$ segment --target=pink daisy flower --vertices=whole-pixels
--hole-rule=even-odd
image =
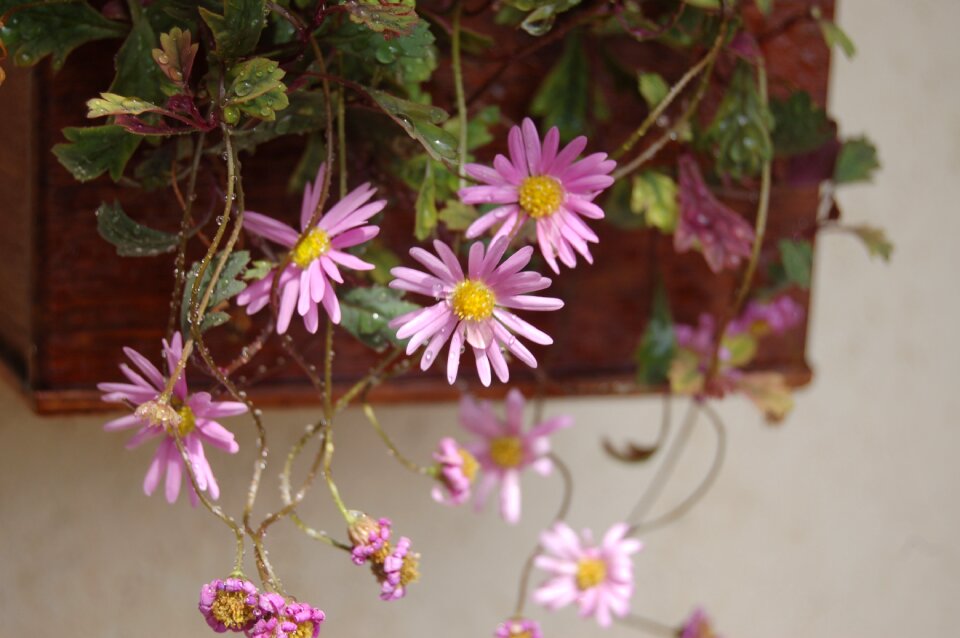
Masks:
[[[432,491],[433,499],[440,503],[451,505],[459,505],[468,500],[471,494],[471,488],[479,466],[478,462],[470,452],[458,445],[456,441],[448,436],[439,441],[438,449],[432,456],[437,463],[437,478],[441,485],[435,486]]]
[[[410,249],[410,255],[427,268],[428,272],[402,267],[392,268],[391,273],[395,278],[389,287],[434,297],[438,303],[397,317],[389,323],[400,339],[410,339],[405,352],[409,355],[426,342],[420,368],[425,371],[434,361],[441,348],[450,340],[446,377],[451,385],[456,380],[462,348],[466,343],[472,347],[480,380],[487,387],[491,382],[491,367],[503,383],[509,380],[509,370],[501,348],[505,348],[530,367],[537,367],[536,359],[517,337],[522,337],[538,344],[547,345],[553,342],[549,336],[509,311],[513,308],[534,311],[557,310],[564,305],[560,299],[527,294],[548,288],[552,281],[536,272],[520,270],[530,261],[533,248],[523,247],[500,264],[508,244],[507,238],[499,238],[487,250],[480,241],[470,246],[467,276],[452,250],[443,242],[433,241],[438,257],[419,247]]]
[[[217,579],[202,586],[198,607],[209,625],[215,632],[222,633],[228,631],[239,632],[251,629],[261,614],[259,603],[259,593],[255,585],[246,579],[229,578],[225,580]]]
[[[381,599],[387,601],[397,600],[405,595],[407,586],[420,578],[418,569],[420,554],[410,551],[411,541],[406,537],[400,537],[395,546],[391,544],[391,521],[383,517],[379,521],[359,512],[353,512],[354,520],[348,527],[348,535],[353,545],[351,552],[353,562],[358,565],[368,563],[372,572],[381,586]]]
[[[366,183],[352,191],[320,218],[319,222],[307,232],[307,226],[319,202],[324,169],[322,164],[313,185],[307,184],[303,196],[300,220],[302,235],[289,226],[262,214],[250,211],[244,212],[244,226],[247,230],[290,249],[293,258],[279,277],[279,306],[277,320],[277,333],[286,333],[295,310],[303,318],[306,329],[315,334],[319,325],[319,303],[333,322],[339,324],[341,313],[333,282],[344,283],[338,266],[356,270],[372,270],[374,265],[360,259],[344,250],[370,240],[379,233],[379,228],[366,222],[385,207],[386,199],[367,203],[377,190]],[[268,305],[276,268],[262,279],[252,284],[237,296],[237,304],[247,307],[247,314],[254,314]]]
[[[167,501],[173,503],[179,495],[184,467],[183,459],[176,446],[174,432],[178,433],[184,444],[200,489],[216,500],[219,495],[219,487],[204,453],[203,443],[207,443],[228,453],[236,453],[239,448],[232,433],[223,427],[216,419],[245,413],[248,409],[244,403],[227,401],[215,402],[207,391],[189,394],[185,371],[175,383],[169,404],[157,401],[167,382],[167,378],[145,357],[131,348],[124,348],[124,352],[137,369],[121,363],[120,370],[130,383],[100,383],[97,387],[103,393],[102,400],[106,402],[124,403],[135,408],[135,413],[112,420],[104,425],[105,431],[116,431],[135,427],[140,428],[127,444],[128,449],[134,448],[148,440],[160,437],[160,442],[143,483],[144,492],[150,496],[159,484],[162,475],[166,474],[165,491]],[[163,350],[166,358],[169,374],[173,373],[182,354],[182,339],[179,332],[174,334],[169,345],[164,339]],[[191,503],[196,504],[199,500],[191,485],[189,492]]]
[[[551,573],[551,577],[534,592],[534,600],[550,609],[555,610],[575,602],[579,605],[581,617],[594,616],[602,628],[612,625],[612,614],[621,617],[627,614],[633,590],[633,566],[631,556],[643,548],[639,540],[625,537],[629,526],[624,523],[615,524],[606,533],[600,545],[595,546],[589,531],[585,529],[582,539],[565,523],[559,522],[541,534],[541,544],[546,552],[536,558],[534,565]]]
[[[710,619],[702,608],[696,608],[681,629],[680,638],[722,638],[713,629]]]
[[[542,638],[542,632],[538,623],[532,620],[523,618],[513,618],[501,623],[494,634],[495,638]]]
[[[543,256],[554,272],[559,273],[557,258],[568,267],[575,267],[577,252],[590,264],[593,260],[587,244],[599,239],[581,218],[602,219],[605,213],[592,201],[615,180],[609,175],[617,164],[604,153],[594,153],[579,161],[574,161],[586,147],[587,139],[580,135],[559,151],[559,133],[556,127],[550,128],[542,143],[537,130],[530,118],[524,118],[521,127],[513,126],[508,135],[509,158],[497,154],[492,167],[476,164],[467,164],[464,171],[483,185],[464,187],[457,194],[465,204],[494,204],[499,205],[475,221],[466,231],[467,238],[477,238],[495,225],[500,224],[494,239],[507,236],[516,231],[529,217],[535,221],[537,237]]]
[[[477,435],[481,439],[467,447],[480,464],[483,474],[477,492],[477,506],[482,508],[496,484],[500,483],[500,515],[509,523],[514,524],[519,521],[521,509],[520,475],[523,470],[531,468],[538,473],[545,476],[552,472],[553,464],[548,455],[550,451],[549,435],[558,430],[571,426],[573,418],[564,414],[544,420],[524,433],[523,416],[525,401],[523,395],[516,389],[511,389],[506,398],[506,419],[501,419],[494,413],[490,401],[477,402],[468,395],[464,395],[460,404],[460,421],[464,428]]]
[[[353,543],[351,554],[353,562],[358,565],[362,565],[368,560],[380,554],[384,547],[388,546],[391,533],[392,522],[386,517],[375,520],[365,514],[357,513],[357,517],[348,529],[348,536]]]

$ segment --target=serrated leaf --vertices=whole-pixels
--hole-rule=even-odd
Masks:
[[[809,288],[811,282],[812,266],[812,245],[807,241],[783,240],[778,243],[786,281],[805,289]]]
[[[96,40],[123,37],[128,31],[127,25],[109,20],[85,2],[59,3],[26,3],[16,0],[0,0],[0,15],[19,5],[19,9],[11,14],[0,31],[0,36],[17,66],[31,66],[49,54],[54,69],[60,69],[71,51],[84,43]]]
[[[740,61],[733,75],[712,123],[706,133],[707,144],[711,146],[716,157],[716,169],[718,173],[729,175],[736,179],[758,175],[765,162],[772,158],[773,150],[770,132],[773,126],[773,118],[761,100],[752,68],[749,64]]]
[[[230,60],[249,54],[256,46],[265,23],[264,19],[265,0],[223,0],[223,16],[200,6],[200,15],[209,27],[216,43],[216,50],[221,59]]]
[[[230,254],[211,293],[207,306],[208,311],[201,322],[200,329],[204,331],[227,322],[229,318],[226,314],[215,310],[217,306],[243,291],[247,284],[238,279],[245,270],[250,259],[250,253],[244,249]],[[190,334],[189,313],[193,287],[199,271],[200,262],[195,262],[186,276],[181,306],[181,324],[184,334]],[[211,280],[214,271],[222,256],[222,252],[214,256],[205,270],[200,284],[198,300],[203,298]]]
[[[838,154],[834,170],[833,181],[837,184],[842,184],[860,181],[872,181],[873,172],[880,167],[876,147],[865,136],[844,141]]]
[[[450,200],[438,213],[439,220],[443,222],[448,229],[452,231],[465,231],[479,216],[479,211],[473,206],[464,204],[458,200]]]
[[[344,3],[351,21],[364,26],[372,31],[380,33],[385,32],[401,35],[410,34],[419,20],[412,4],[408,5],[401,2],[368,2],[349,0]]]
[[[772,134],[773,144],[777,154],[783,156],[791,156],[810,152],[820,147],[832,138],[833,134],[825,111],[816,105],[806,91],[796,91],[784,100],[771,100],[770,108],[775,124]]]
[[[444,110],[430,105],[418,104],[378,90],[370,90],[369,94],[385,113],[405,130],[409,136],[418,141],[433,159],[453,163],[457,161],[457,139],[447,131],[437,125],[447,120],[449,116]]]
[[[660,74],[653,72],[638,72],[638,89],[650,109],[652,109],[663,100],[669,91],[669,86]]]
[[[819,18],[818,22],[824,38],[829,47],[839,47],[847,58],[853,58],[856,52],[856,48],[854,43],[845,32],[834,22],[824,18]]]
[[[325,40],[344,53],[345,74],[356,79],[367,77],[370,85],[375,78],[390,80],[405,89],[409,98],[416,98],[419,93],[419,84],[430,79],[437,66],[437,51],[434,45],[435,39],[427,23],[420,20],[409,34],[389,37],[348,21],[343,21],[326,35]]]
[[[275,112],[285,109],[289,104],[285,86],[282,81],[285,73],[279,66],[278,62],[264,58],[255,58],[233,65],[227,73],[227,85],[224,113],[224,118],[233,125],[239,120],[239,110],[254,117],[271,121],[277,117]]]
[[[664,286],[661,282],[655,290],[651,313],[635,356],[637,364],[637,383],[650,386],[662,384],[667,380],[670,367],[676,353],[677,346],[669,304]]]
[[[152,51],[157,39],[149,21],[141,16],[134,18],[134,24],[126,40],[117,53],[115,59],[116,76],[108,89],[110,93],[136,97],[149,102],[159,102],[165,97],[161,88],[164,82],[162,73],[153,61]]]
[[[159,231],[144,226],[136,222],[127,215],[117,201],[112,204],[103,203],[96,211],[97,229],[100,236],[115,247],[118,255],[123,256],[153,256],[173,251],[179,244],[178,234]]]
[[[847,227],[863,242],[871,257],[878,257],[886,262],[890,261],[894,247],[883,229],[865,225]]]
[[[531,11],[522,20],[520,25],[522,29],[532,36],[541,36],[549,32],[555,22],[556,16],[578,5],[581,0],[508,0],[506,8],[511,8],[521,12]]]
[[[340,300],[342,315],[340,325],[363,343],[377,351],[382,351],[390,345],[399,346],[404,342],[397,340],[395,330],[388,326],[389,321],[402,314],[416,310],[420,307],[401,298],[402,293],[380,285],[376,285],[368,288],[355,288],[346,293]]]
[[[561,57],[550,71],[538,89],[530,105],[530,110],[533,114],[542,116],[545,129],[555,126],[560,130],[561,140],[567,142],[584,131],[589,97],[589,71],[586,58],[583,53],[580,38],[575,35],[568,39]]]
[[[647,226],[658,228],[666,234],[673,233],[676,228],[679,214],[677,184],[671,177],[659,171],[653,170],[648,170],[634,177],[632,181],[630,204],[631,211],[636,214],[643,215]]]
[[[163,74],[171,81],[182,86],[188,83],[199,44],[191,42],[192,36],[189,30],[185,31],[179,27],[175,27],[168,33],[161,33],[160,38],[160,48],[151,49],[151,55]]]
[[[108,171],[114,182],[121,177],[127,163],[140,143],[141,138],[129,133],[119,126],[106,125],[94,127],[68,127],[63,130],[63,134],[70,143],[63,143],[55,145],[52,150],[62,165],[73,174],[76,179],[82,182],[89,181]]]
[[[274,266],[274,263],[268,260],[256,260],[250,264],[248,268],[244,272],[242,278],[247,281],[255,281],[263,279],[271,271]]]
[[[105,92],[100,94],[100,98],[93,98],[87,101],[88,112],[86,117],[93,118],[122,114],[135,115],[158,110],[158,106],[144,100]]]
[[[415,205],[415,223],[414,234],[417,240],[422,241],[429,237],[433,232],[437,224],[436,191],[432,162],[426,162],[425,174],[419,190]]]

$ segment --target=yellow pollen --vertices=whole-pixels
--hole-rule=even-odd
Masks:
[[[529,630],[527,631],[521,631],[515,633],[511,631],[510,638],[532,638],[532,634]]]
[[[550,176],[541,175],[525,178],[519,188],[519,203],[522,209],[533,218],[537,219],[551,215],[559,209],[564,197],[564,190],[558,181]]]
[[[312,638],[315,627],[313,621],[309,621],[297,625],[297,629],[292,633],[285,634],[290,638]]]
[[[325,254],[331,249],[331,242],[327,233],[323,230],[319,228],[314,228],[296,244],[293,250],[292,260],[298,266],[303,269],[307,268],[312,261]]]
[[[467,279],[456,285],[449,299],[454,312],[460,319],[478,321],[487,319],[492,316],[496,302],[496,298],[492,290],[481,281]]]
[[[238,630],[246,626],[254,618],[254,610],[246,603],[247,595],[244,591],[219,592],[211,607],[211,614],[229,629]]]
[[[196,423],[195,415],[190,407],[184,404],[177,412],[180,418],[179,424],[176,426],[181,438],[185,436],[195,429]]]
[[[462,471],[467,480],[472,483],[476,475],[479,468],[479,464],[473,455],[465,449],[459,447],[458,452],[462,460]]]
[[[418,567],[420,554],[416,553],[405,555],[400,572],[400,585],[404,587],[411,583],[418,581],[420,577]]]
[[[522,440],[518,437],[508,436],[494,438],[491,442],[490,447],[490,456],[494,463],[503,468],[512,468],[517,467],[522,464],[524,456],[524,452]]]
[[[605,562],[599,559],[591,558],[584,558],[579,561],[576,576],[576,582],[577,586],[581,591],[590,589],[599,585],[605,581],[607,573],[607,567]]]

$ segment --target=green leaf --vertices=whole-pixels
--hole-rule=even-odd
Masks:
[[[856,52],[856,48],[854,43],[844,31],[835,22],[822,18],[818,18],[818,22],[826,42],[831,48],[838,47],[843,51],[847,58],[853,58]]]
[[[778,155],[785,156],[801,154],[815,150],[831,139],[833,134],[825,111],[815,104],[808,93],[804,91],[796,91],[784,100],[770,100],[770,110],[776,124],[772,134],[772,138],[775,150]]]
[[[107,19],[85,2],[59,3],[27,3],[16,0],[0,0],[0,16],[14,7],[22,7],[10,15],[6,23],[0,30],[0,36],[17,66],[32,66],[49,54],[54,69],[60,69],[71,51],[84,43],[96,40],[122,37],[127,31],[127,26]]]
[[[679,212],[677,193],[677,184],[671,177],[659,171],[653,170],[647,170],[633,178],[630,202],[630,207],[633,213],[644,216],[646,225],[657,228],[667,234],[673,233],[676,228]]]
[[[100,94],[100,98],[93,98],[87,101],[88,112],[86,117],[93,118],[122,114],[136,115],[142,113],[155,111],[159,108],[155,104],[139,99],[105,92]]]
[[[812,266],[812,245],[806,240],[796,241],[784,239],[778,243],[786,281],[805,289],[809,288],[811,282]]]
[[[454,199],[449,201],[439,212],[438,217],[450,231],[465,231],[479,216],[479,211],[473,206],[464,204],[458,200]]]
[[[396,253],[384,246],[380,241],[375,240],[364,245],[364,249],[362,255],[363,259],[375,266],[374,270],[369,271],[372,280],[377,284],[386,285],[394,279],[390,271],[393,268],[401,265],[401,259]]]
[[[842,184],[860,181],[872,181],[873,172],[880,167],[876,147],[865,136],[844,141],[838,155],[834,171],[833,181],[837,184]]]
[[[520,26],[529,34],[535,36],[541,36],[547,33],[553,26],[556,16],[578,5],[581,0],[507,0],[505,8],[513,9],[520,13],[529,11],[530,13],[523,18]]]
[[[262,279],[267,276],[274,266],[274,263],[268,260],[256,260],[250,264],[241,277],[247,281],[257,281]]]
[[[230,60],[247,55],[255,48],[265,23],[265,0],[223,0],[224,14],[220,15],[201,7],[200,14],[211,30],[216,44],[217,53],[221,59]]]
[[[638,90],[651,110],[664,99],[669,91],[669,86],[660,74],[653,72],[638,72]]]
[[[189,30],[185,31],[178,26],[165,33],[160,34],[160,48],[151,49],[151,56],[161,71],[170,81],[182,86],[188,82],[199,44],[191,42],[192,36]]]
[[[420,20],[409,34],[389,37],[348,21],[343,21],[335,31],[330,31],[324,39],[344,54],[346,76],[357,79],[368,77],[367,84],[373,85],[374,78],[387,80],[405,88],[409,98],[417,97],[419,84],[428,80],[437,66],[437,51],[434,45],[435,39],[426,22]]]
[[[421,184],[415,204],[416,213],[414,234],[418,241],[422,241],[429,237],[436,227],[438,215],[436,204],[434,175],[431,162],[427,162],[426,165],[424,178]]]
[[[68,127],[63,130],[63,134],[70,143],[63,143],[55,145],[52,150],[60,162],[78,181],[85,182],[91,180],[107,171],[115,182],[122,176],[125,166],[140,143],[141,138],[126,131],[121,127],[113,125],[92,127]]]
[[[402,314],[416,310],[420,306],[401,299],[402,292],[378,285],[367,288],[355,288],[346,293],[340,300],[342,316],[340,325],[363,343],[377,351],[382,351],[390,345],[399,346],[404,342],[397,340],[395,330],[388,327],[389,321]]]
[[[608,191],[602,207],[605,213],[605,220],[618,228],[629,230],[637,229],[645,227],[644,217],[633,212],[631,206],[632,187],[630,181],[623,179],[615,181]]]
[[[447,131],[436,125],[445,121],[449,116],[444,110],[434,106],[419,104],[376,90],[370,90],[369,94],[385,113],[405,130],[409,136],[418,141],[432,158],[438,161],[445,161],[453,164],[457,159],[457,139]]]
[[[217,306],[227,301],[244,290],[247,285],[238,279],[244,272],[250,259],[250,253],[244,249],[230,254],[211,293],[207,307],[208,311],[201,322],[200,329],[204,331],[224,323],[230,318],[227,314],[216,310]],[[186,276],[181,306],[181,324],[184,334],[190,334],[189,313],[193,287],[199,271],[200,262],[195,262]],[[210,284],[213,273],[223,254],[222,252],[214,256],[205,270],[199,289],[198,304]]]
[[[865,225],[847,227],[863,242],[871,257],[878,257],[886,262],[890,261],[894,247],[883,229]]]
[[[261,121],[251,128],[234,132],[233,137],[234,143],[238,151],[254,151],[258,145],[286,135],[301,135],[325,129],[326,116],[322,92],[300,91],[288,95],[288,106],[276,114],[275,119]],[[316,173],[319,162],[312,167],[311,179]],[[302,184],[296,190],[302,190]]]
[[[726,366],[738,368],[743,367],[751,361],[757,352],[758,341],[751,333],[741,333],[730,336],[725,336],[722,341],[722,345],[727,353],[727,359],[722,363]]]
[[[765,15],[769,15],[772,12],[774,0],[755,0],[755,2],[760,11]]]
[[[637,365],[637,383],[650,386],[662,384],[667,381],[670,367],[676,353],[677,345],[666,291],[661,281],[656,289],[653,300],[651,315],[648,321],[640,344],[635,353]]]
[[[115,59],[116,75],[109,89],[109,93],[132,96],[151,102],[160,102],[165,97],[161,88],[164,82],[164,75],[154,61],[152,52],[157,40],[149,21],[142,17],[137,17],[126,40],[117,53]]]
[[[127,216],[118,202],[111,204],[103,204],[96,210],[97,230],[101,237],[116,247],[117,254],[121,256],[153,256],[173,251],[179,244],[178,234],[159,231],[143,226]]]
[[[365,2],[361,1],[357,2],[349,2],[345,3],[350,20],[356,23],[361,24],[371,31],[405,35],[410,33],[420,20],[414,10],[413,4],[408,5],[401,2],[395,3]]]
[[[772,158],[773,147],[769,131],[773,128],[773,118],[761,100],[752,68],[746,62],[739,62],[714,119],[706,133],[706,141],[713,149],[716,159],[716,170],[737,179],[758,175],[764,163]]]
[[[539,87],[530,105],[531,113],[544,117],[543,124],[546,129],[557,125],[562,140],[566,142],[585,131],[587,108],[590,94],[589,87],[589,72],[586,58],[583,53],[579,37],[574,35],[568,38],[563,54]]]
[[[670,364],[668,374],[671,392],[676,394],[691,395],[699,394],[703,390],[705,382],[705,375],[700,369],[700,358],[697,353],[685,348],[679,348]]]
[[[254,58],[234,65],[226,74],[227,87],[224,105],[224,116],[228,123],[234,124],[240,119],[238,110],[257,118],[270,121],[276,120],[276,112],[285,109],[289,104],[285,86],[281,81],[285,73],[279,66],[278,62],[264,58]]]
[[[709,9],[716,9],[720,8],[720,0],[685,0],[686,4],[700,8]]]
[[[767,420],[773,424],[784,419],[794,407],[794,403],[791,391],[782,374],[772,373],[752,373],[744,375],[737,383],[737,389],[747,396],[763,413]]]

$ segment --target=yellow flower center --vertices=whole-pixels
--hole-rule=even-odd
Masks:
[[[458,452],[462,460],[462,471],[467,480],[472,483],[479,469],[479,464],[473,455],[465,449],[459,447]]]
[[[524,456],[523,443],[519,437],[509,436],[494,438],[490,445],[490,456],[494,463],[503,468],[512,468],[517,467],[522,464]]]
[[[246,603],[247,595],[243,590],[233,592],[219,592],[211,607],[212,616],[221,622],[229,629],[238,630],[246,626],[254,618],[254,610]]]
[[[400,585],[404,587],[411,583],[418,581],[420,577],[418,569],[420,555],[417,553],[409,553],[404,558],[400,573]]]
[[[309,621],[297,625],[297,628],[294,632],[286,634],[289,638],[312,638],[315,626],[313,621]]]
[[[319,228],[314,228],[296,244],[293,250],[292,260],[298,266],[303,269],[307,268],[312,261],[325,254],[331,249],[331,241],[329,235],[323,230]]]
[[[195,429],[196,423],[196,419],[191,407],[184,405],[176,411],[180,418],[179,424],[176,426],[180,436],[182,438]]]
[[[454,312],[461,320],[469,320],[478,321],[487,319],[492,316],[496,301],[495,293],[481,281],[467,279],[456,285],[450,297],[450,302]]]
[[[519,197],[519,203],[522,209],[533,218],[537,219],[551,215],[559,209],[564,197],[564,190],[558,181],[550,176],[541,175],[525,178],[518,189]]]
[[[581,591],[590,589],[599,585],[605,581],[607,573],[607,567],[605,562],[599,559],[591,558],[584,558],[579,561],[576,576],[576,582],[577,586]]]

